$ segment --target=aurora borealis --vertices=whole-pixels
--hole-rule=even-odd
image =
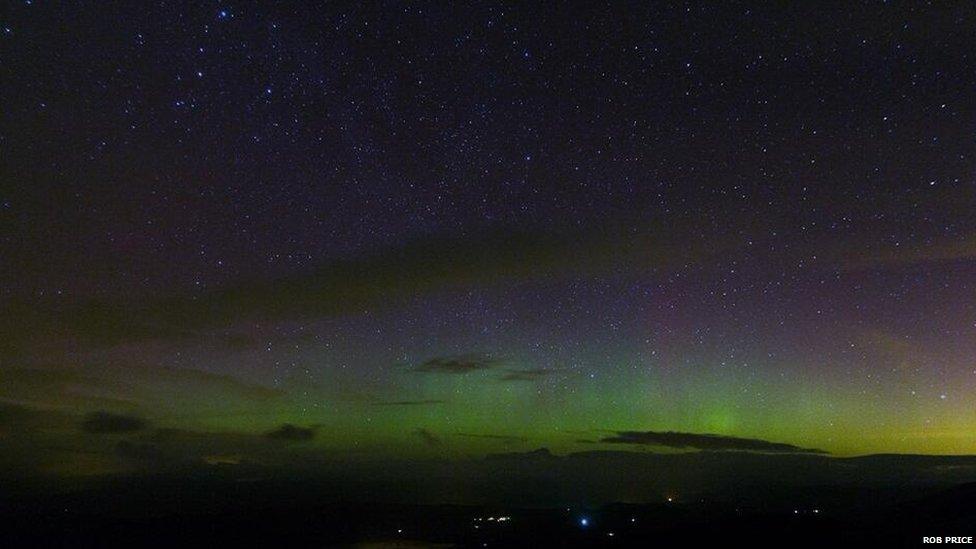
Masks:
[[[876,453],[976,454],[976,115],[973,5],[859,3],[833,11],[812,5],[568,5],[561,8],[506,3],[436,4],[67,4],[12,1],[0,16],[0,98],[0,455],[6,470],[70,476],[124,472],[170,459],[212,463],[286,463],[296,456],[370,462],[396,458],[462,458],[546,448],[558,455],[589,450],[678,451],[694,450],[821,451],[837,457]]]

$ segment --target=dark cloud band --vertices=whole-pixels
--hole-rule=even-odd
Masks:
[[[704,434],[677,432],[635,431],[618,431],[615,435],[602,438],[600,442],[611,443],[649,445],[676,448],[686,448],[715,451],[747,451],[765,453],[800,453],[827,454],[824,450],[804,448],[789,444],[756,439],[743,438],[712,434]]]

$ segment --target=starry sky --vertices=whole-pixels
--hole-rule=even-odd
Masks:
[[[249,452],[261,439],[359,460],[395,456],[464,456],[547,447],[555,451],[712,449],[718,439],[851,455],[876,452],[975,453],[976,434],[976,7],[969,3],[851,2],[830,10],[805,1],[782,6],[765,3],[386,3],[70,3],[9,1],[0,14],[0,404],[0,433],[10,455],[56,446],[71,451],[50,467],[65,471],[100,471],[99,445],[138,450],[138,437],[163,438],[210,453]]]

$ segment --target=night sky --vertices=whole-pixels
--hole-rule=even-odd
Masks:
[[[851,2],[834,11],[801,1],[788,7],[731,3],[695,4],[375,3],[63,3],[8,1],[0,12],[0,377],[4,443],[9,455],[57,446],[45,470],[88,473],[116,466],[99,449],[152,437],[158,446],[173,439],[218,461],[266,451],[257,441],[360,459],[400,456],[469,456],[520,450],[818,449],[838,456],[876,452],[975,453],[976,445],[976,7],[969,3]]]

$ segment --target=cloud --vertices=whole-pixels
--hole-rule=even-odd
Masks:
[[[244,382],[233,377],[187,368],[160,367],[140,364],[118,363],[90,365],[20,367],[0,368],[0,399],[40,408],[62,409],[74,412],[81,411],[108,410],[117,413],[133,414],[137,409],[152,410],[154,415],[170,410],[188,413],[187,405],[206,400],[262,402],[269,401],[284,394],[282,390]]]
[[[137,401],[131,396],[133,386],[128,380],[134,376],[100,376],[95,370],[99,368],[41,367],[33,368],[7,367],[0,369],[0,399],[42,409],[61,409],[75,412],[79,411],[108,410],[130,412],[137,406]]]
[[[18,403],[0,399],[0,434],[7,436],[18,434],[30,436],[39,430],[61,428],[67,424],[76,422],[77,418],[66,413],[55,410],[35,408]]]
[[[823,450],[802,448],[790,444],[773,442],[757,439],[743,438],[712,434],[703,434],[676,432],[634,431],[617,431],[615,435],[602,438],[600,442],[611,443],[634,444],[717,451],[746,451],[764,453],[803,453],[824,454],[829,453]]]
[[[139,417],[129,415],[117,414],[101,411],[97,411],[87,415],[81,425],[82,429],[86,432],[102,434],[119,433],[127,433],[139,431],[147,427],[148,423],[143,419]]]
[[[718,253],[726,253],[740,245],[734,235],[719,239],[701,239],[698,227],[688,226],[649,226],[636,233],[610,227],[597,227],[548,233],[497,233],[457,239],[422,239],[359,258],[322,264],[316,269],[280,278],[236,282],[202,293],[152,295],[139,299],[123,296],[72,301],[21,297],[4,301],[5,314],[0,320],[0,358],[37,356],[39,349],[85,350],[153,340],[172,341],[205,337],[221,337],[229,346],[246,348],[255,344],[253,337],[228,330],[256,317],[271,323],[288,320],[331,317],[372,308],[393,306],[411,298],[447,288],[459,289],[497,285],[512,281],[597,276],[610,272],[643,273],[649,268],[661,269],[703,261]],[[875,239],[824,244],[824,261],[849,270],[976,259],[976,234],[959,238],[876,249]],[[742,234],[730,228],[727,235]]]
[[[192,389],[210,395],[218,394],[256,401],[264,401],[285,395],[282,390],[242,381],[229,375],[217,374],[189,368],[157,367],[140,368],[149,381],[154,385],[164,384],[175,389],[182,390]]]
[[[855,271],[867,269],[900,267],[928,263],[950,262],[976,259],[976,235],[967,235],[962,238],[950,239],[951,238],[940,239],[933,242],[911,242],[901,245],[878,246],[875,241],[868,244],[860,244],[852,249],[845,249],[842,262],[843,268],[849,271]]]
[[[505,371],[506,373],[499,379],[502,381],[534,381],[553,374],[558,370],[539,368],[541,369],[520,370],[510,369]]]
[[[149,442],[122,440],[116,443],[115,452],[119,457],[130,460],[146,462],[155,462],[163,460],[165,456],[159,445]]]
[[[498,363],[490,357],[483,355],[460,355],[452,357],[439,357],[428,360],[414,367],[411,371],[427,373],[464,374],[477,371],[486,370],[494,367]]]
[[[284,424],[278,428],[266,433],[265,437],[273,440],[292,441],[304,441],[311,440],[315,434],[315,429],[300,427],[290,424]]]
[[[457,436],[472,438],[477,438],[495,440],[503,442],[508,444],[525,442],[528,440],[524,437],[521,437],[508,435],[486,434],[464,433],[456,433]]]
[[[166,428],[157,430],[144,440],[155,445],[167,455],[184,463],[199,462],[209,456],[218,456],[239,455],[250,461],[268,464],[278,464],[293,463],[303,452],[314,450],[304,443],[315,437],[316,428],[284,424],[272,430],[259,433],[235,431],[200,431]]]
[[[172,341],[209,336],[258,317],[267,322],[337,316],[370,308],[395,306],[405,300],[449,288],[459,289],[492,286],[520,280],[545,280],[618,272],[623,266],[638,274],[651,266],[659,268],[690,263],[724,248],[714,241],[698,245],[701,239],[681,238],[678,234],[696,232],[691,224],[685,227],[667,226],[648,227],[638,233],[628,229],[572,230],[547,233],[494,233],[456,239],[428,238],[353,259],[328,263],[306,272],[281,278],[241,281],[190,296],[178,293],[151,295],[137,300],[123,295],[85,300],[49,300],[30,296],[5,301],[5,314],[0,319],[0,357],[36,356],[38,348],[82,350],[153,340]],[[231,344],[248,342],[230,337]]]
[[[375,402],[374,405],[379,406],[420,406],[442,404],[446,402],[445,400],[435,399],[427,399],[425,400],[409,400],[385,401]]]
[[[430,431],[424,428],[418,428],[413,431],[413,434],[421,439],[425,443],[430,446],[437,446],[441,444],[440,438]]]

